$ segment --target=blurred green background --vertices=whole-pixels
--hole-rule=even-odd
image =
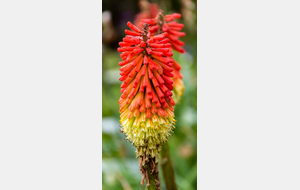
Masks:
[[[102,27],[103,35],[102,54],[103,58],[102,63],[102,111],[103,115],[102,119],[102,189],[105,190],[132,190],[141,189],[140,182],[142,177],[139,171],[138,161],[135,157],[135,148],[129,143],[124,140],[124,135],[119,132],[119,121],[120,115],[118,101],[121,95],[120,90],[119,71],[120,53],[117,52],[118,44],[125,35],[124,30],[129,29],[126,24],[129,21],[134,22],[137,14],[147,12],[147,7],[151,3],[155,3],[163,10],[165,14],[170,14],[176,12],[182,14],[182,18],[176,21],[185,25],[183,30],[187,35],[179,39],[185,43],[184,48],[187,53],[181,54],[174,51],[174,58],[181,64],[182,68],[183,81],[185,85],[185,91],[181,101],[175,108],[176,129],[174,135],[169,139],[170,152],[174,169],[176,182],[179,190],[191,190],[196,189],[197,185],[197,88],[197,39],[196,32],[197,28],[196,11],[196,1],[186,0],[165,0],[157,1],[135,0],[103,0]],[[163,181],[162,172],[160,172],[161,186],[162,190],[166,189]]]

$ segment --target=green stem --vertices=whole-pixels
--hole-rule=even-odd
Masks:
[[[141,185],[142,187],[146,183],[147,190],[161,190],[160,185],[159,174],[158,163],[155,163],[155,157],[153,158],[145,156],[146,157],[141,157],[139,158],[140,170],[143,176],[141,181]],[[147,160],[146,164],[145,161],[145,160]],[[144,190],[144,187],[143,188],[143,190]]]
[[[169,147],[168,143],[165,143],[162,148],[161,153],[161,167],[163,175],[164,180],[166,185],[167,190],[177,190],[177,186],[175,182],[174,170],[172,164],[169,151]]]
[[[151,174],[150,173],[149,171],[148,173],[150,182],[150,186],[147,186],[147,190],[157,190],[155,183],[155,176]]]

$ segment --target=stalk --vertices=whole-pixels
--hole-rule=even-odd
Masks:
[[[150,186],[147,186],[147,190],[157,190],[157,186],[155,184],[155,176],[151,174],[149,174]]]
[[[167,190],[177,190],[177,186],[175,180],[174,170],[172,164],[169,151],[169,147],[168,143],[165,143],[162,148],[161,153],[161,167],[163,175],[164,180],[166,185]]]

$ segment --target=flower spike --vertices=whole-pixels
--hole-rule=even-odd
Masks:
[[[121,96],[119,101],[121,117],[120,122],[123,133],[128,137],[125,139],[131,141],[136,148],[136,156],[139,157],[140,164],[140,168],[144,178],[148,174],[147,169],[148,168],[158,171],[157,165],[160,151],[163,144],[168,141],[175,124],[174,115],[174,107],[175,103],[172,98],[173,82],[171,78],[173,75],[172,63],[171,59],[172,53],[171,44],[165,40],[168,34],[164,33],[157,35],[150,35],[148,24],[145,23],[141,31],[134,25],[128,22],[128,26],[135,31],[126,30],[125,32],[127,35],[120,44],[119,52],[122,52],[121,57],[124,61],[119,62],[121,74],[120,81],[123,81],[121,88]],[[159,46],[152,44],[159,44]]]

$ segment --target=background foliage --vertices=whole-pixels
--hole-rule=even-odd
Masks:
[[[128,28],[126,24],[129,21],[133,22],[135,17],[140,11],[142,1],[124,0],[120,1],[116,0],[103,0],[103,16],[102,20],[103,32],[103,40],[102,49],[103,53],[102,68],[103,75],[102,104],[103,121],[102,142],[102,173],[102,190],[120,189],[131,190],[141,189],[140,184],[141,176],[139,172],[138,160],[135,157],[135,150],[133,146],[124,140],[124,136],[119,131],[119,121],[120,115],[118,101],[121,95],[120,91],[119,70],[120,54],[117,50],[118,44],[125,35],[124,30]],[[196,189],[197,183],[197,141],[196,137],[197,129],[197,102],[196,79],[197,69],[196,8],[196,2],[188,0],[165,0],[161,1],[147,1],[158,4],[160,8],[164,10],[165,14],[170,14],[175,12],[182,13],[182,19],[177,21],[186,25],[183,30],[187,36],[180,38],[185,44],[184,48],[186,51],[185,55],[174,52],[174,58],[181,64],[182,68],[183,79],[185,86],[185,91],[180,104],[176,105],[175,109],[176,129],[169,142],[171,156],[175,172],[175,178],[179,189],[184,190],[188,190]],[[162,189],[165,189],[163,182]],[[160,177],[162,182],[162,175]]]

